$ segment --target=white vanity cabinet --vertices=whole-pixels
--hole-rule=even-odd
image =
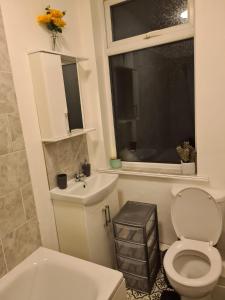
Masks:
[[[119,204],[117,190],[115,187],[104,199],[93,205],[87,206],[68,201],[53,200],[54,206],[55,216],[59,242],[60,247],[60,251],[67,254],[94,262],[95,263],[108,267],[113,267],[115,264],[112,224],[111,220],[119,210]]]

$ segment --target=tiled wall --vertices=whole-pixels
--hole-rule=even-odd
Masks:
[[[30,179],[26,154],[21,126],[13,83],[8,53],[3,24],[2,17],[0,11],[0,278],[40,246],[41,242],[39,229]]]
[[[81,164],[86,158],[88,161],[88,152],[87,147],[86,137],[85,135],[81,136],[74,137],[69,139],[54,143],[44,144],[44,151],[47,171],[50,190],[56,186],[56,175],[60,173],[66,173],[69,179],[73,178],[75,173],[79,171]]]

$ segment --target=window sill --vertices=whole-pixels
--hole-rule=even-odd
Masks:
[[[201,176],[195,175],[190,175],[174,174],[170,174],[163,172],[158,171],[158,172],[143,171],[139,170],[137,171],[129,169],[131,170],[129,170],[121,168],[119,169],[110,169],[98,170],[98,172],[110,173],[115,174],[133,176],[148,177],[152,178],[171,179],[185,181],[197,182],[208,183],[210,178]]]

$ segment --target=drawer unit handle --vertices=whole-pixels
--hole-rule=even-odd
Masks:
[[[107,222],[108,224],[111,223],[111,219],[110,208],[108,204],[106,207],[106,209],[108,213],[108,218]]]

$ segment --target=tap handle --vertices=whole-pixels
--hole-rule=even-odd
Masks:
[[[75,181],[80,181],[81,179],[82,178],[86,176],[81,172],[79,170],[79,173],[75,173],[74,175]]]
[[[79,176],[80,178],[85,176],[83,172],[80,170],[79,172]]]
[[[80,174],[76,173],[74,175],[75,181],[79,181],[80,176],[78,175]]]

